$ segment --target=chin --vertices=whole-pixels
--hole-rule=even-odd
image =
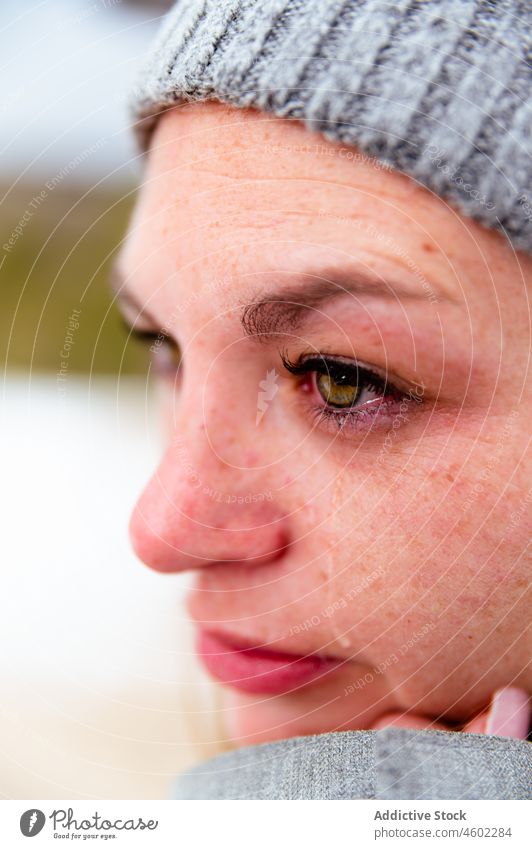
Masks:
[[[306,688],[298,693],[276,696],[243,693],[229,687],[221,687],[225,730],[231,745],[237,748],[300,736],[314,735],[334,731],[358,730],[369,729],[382,713],[397,708],[396,702],[383,691],[382,684],[367,687],[356,696],[347,698],[344,694],[347,681],[337,681],[326,686]]]

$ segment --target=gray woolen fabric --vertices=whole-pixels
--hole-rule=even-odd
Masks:
[[[371,799],[506,799],[523,800],[532,798],[532,744],[509,738],[464,733],[388,728],[377,731],[331,732],[319,735],[294,738],[235,750],[211,759],[180,775],[174,785],[173,799],[240,799],[281,800],[308,799],[324,800]]]
[[[530,799],[532,790],[532,745],[526,741],[490,735],[435,731],[417,731],[390,728],[377,732],[376,753],[376,799]]]
[[[174,786],[174,798],[183,799],[329,799],[374,798],[375,788],[375,732],[353,731],[292,738],[276,742],[242,748],[217,756],[179,776]]]
[[[441,195],[463,213],[506,234],[515,247],[532,253],[531,23],[532,6],[528,0],[343,0],[179,0],[168,16],[140,74],[132,101],[139,136],[146,147],[157,114],[181,101],[215,99],[241,107],[254,107],[276,115],[303,120],[309,128],[380,159]]]

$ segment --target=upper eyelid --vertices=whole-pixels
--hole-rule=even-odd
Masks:
[[[171,345],[178,347],[177,343],[169,334],[165,334],[162,330],[158,330],[152,327],[140,327],[130,324],[125,317],[121,316],[123,324],[129,335],[141,340],[150,340],[159,339],[166,342]]]
[[[360,371],[364,372],[379,380],[382,384],[390,389],[402,393],[406,396],[410,396],[413,391],[417,400],[416,388],[423,384],[415,379],[410,380],[403,378],[389,371],[353,358],[339,356],[332,354],[312,353],[301,355],[296,363],[291,363],[286,351],[278,350],[284,366],[290,372],[296,375],[303,375],[314,370],[305,366],[315,360],[343,362],[347,365],[356,365]]]
[[[347,368],[353,369],[370,374],[385,383],[392,383],[389,377],[383,370],[355,359],[346,358],[333,355],[315,354],[304,355],[299,358],[297,362],[292,363],[287,356],[286,353],[280,352],[281,359],[286,369],[294,374],[303,374],[317,370],[313,366],[320,363],[324,364],[326,372],[333,369],[327,369],[327,362],[336,365],[342,365]]]
[[[129,327],[129,334],[137,339],[141,340],[141,341],[145,340],[149,341],[158,338],[160,334],[155,331],[149,329],[139,328],[133,328]]]

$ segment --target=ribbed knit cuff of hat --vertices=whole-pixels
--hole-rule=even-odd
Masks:
[[[143,148],[159,113],[181,101],[214,99],[240,107],[252,107],[280,116],[302,120],[308,128],[369,154],[404,172],[454,205],[460,212],[504,233],[514,247],[532,253],[531,23],[532,13],[529,0],[254,0],[179,0],[170,12],[140,74],[133,96],[133,111]]]

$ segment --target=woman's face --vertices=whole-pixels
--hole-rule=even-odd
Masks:
[[[514,254],[502,237],[458,216],[443,200],[349,148],[327,142],[298,123],[213,104],[195,104],[165,113],[155,131],[138,205],[119,261],[123,310],[136,331],[152,334],[152,367],[161,382],[168,443],[160,464],[137,503],[130,526],[136,554],[149,566],[168,573],[191,569],[187,610],[197,626],[199,654],[225,693],[229,733],[237,745],[308,733],[368,727],[387,711],[409,710],[459,723],[484,706],[495,688],[512,682],[530,690],[528,507],[532,499],[525,462],[532,408],[527,382],[531,340],[526,286],[532,278],[531,260]]]

